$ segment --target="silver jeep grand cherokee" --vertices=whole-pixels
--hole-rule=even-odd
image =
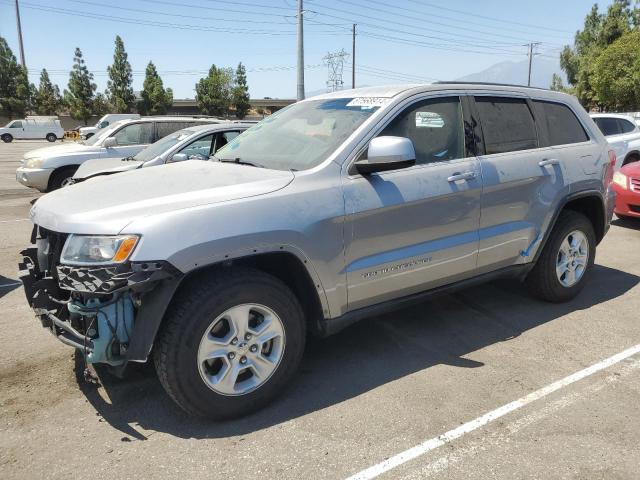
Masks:
[[[503,276],[524,280],[536,296],[552,302],[568,301],[581,290],[593,266],[596,248],[608,229],[614,203],[610,182],[615,159],[600,131],[573,97],[545,90],[509,86],[447,83],[422,86],[391,86],[342,91],[305,100],[276,113],[231,141],[211,162],[189,161],[95,179],[42,196],[32,209],[34,246],[22,252],[21,276],[29,303],[42,322],[58,339],[83,351],[88,362],[109,364],[121,372],[128,363],[154,360],[160,380],[169,395],[188,413],[216,418],[239,417],[268,403],[289,383],[301,360],[307,335],[329,335],[360,319],[454,288]]]

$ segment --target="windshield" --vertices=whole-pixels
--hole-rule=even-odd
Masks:
[[[183,140],[189,137],[194,132],[187,129],[183,129],[165,137],[159,140],[141,151],[133,157],[137,161],[146,162],[152,160]]]
[[[223,161],[238,161],[262,166],[270,169],[283,170],[303,170],[313,168],[322,162],[332,153],[369,117],[379,108],[379,104],[368,104],[360,99],[346,98],[304,101],[290,106],[265,119],[236,138],[216,153],[216,158]]]

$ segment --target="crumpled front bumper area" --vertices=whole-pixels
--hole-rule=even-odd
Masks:
[[[100,267],[60,265],[47,269],[42,269],[42,251],[38,257],[38,246],[22,251],[23,260],[19,265],[19,274],[28,302],[44,327],[49,329],[59,340],[84,352],[87,361],[91,363],[104,363],[116,366],[131,361],[142,361],[146,360],[162,316],[182,275],[177,269],[165,262],[134,262]],[[146,321],[147,325],[139,326],[139,320],[155,314],[154,322]]]

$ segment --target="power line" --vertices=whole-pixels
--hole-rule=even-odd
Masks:
[[[476,18],[481,18],[492,21],[502,23],[508,23],[513,25],[517,25],[529,28],[539,29],[559,32],[563,33],[573,34],[576,33],[544,26],[512,21],[513,20],[500,19],[495,17],[485,16],[472,12],[454,9],[433,4],[429,2],[422,2],[415,0],[408,0],[411,2],[423,6],[436,9],[450,11],[459,14]]]
[[[371,8],[369,4],[373,3],[385,7],[389,7],[395,10],[405,11],[415,15],[416,14],[428,18],[430,23],[434,23],[432,19],[437,18],[455,21],[454,25],[446,25],[455,28],[459,28],[461,23],[480,26],[482,27],[495,28],[495,26],[471,21],[467,20],[463,20],[458,17],[454,17],[435,14],[431,12],[426,12],[419,10],[402,7],[395,5],[391,5],[387,3],[376,0],[367,0],[367,5],[357,4],[348,0],[338,0],[344,3],[346,3],[370,9]],[[504,30],[509,30],[518,32],[522,32],[522,28],[517,28],[505,26],[499,27]],[[560,38],[566,38],[566,35],[550,34],[544,34],[547,36],[551,35]],[[384,12],[394,15],[401,16],[407,16],[405,15],[401,15],[388,10]],[[539,27],[526,27],[529,28],[533,28],[539,31]],[[415,19],[414,15],[407,18]],[[504,23],[512,23],[506,21]]]
[[[446,23],[436,21],[431,17],[439,17],[436,15],[427,14],[412,9],[408,9],[400,7],[393,6],[394,10],[406,10],[412,13],[411,15],[400,13],[387,9],[381,9],[369,4],[372,3],[387,6],[387,4],[375,1],[376,0],[368,0],[368,4],[365,5],[348,0],[338,0],[342,3],[355,6],[360,8],[364,8],[369,11],[379,12],[388,15],[392,15],[414,21],[416,20],[416,15],[423,16],[429,23],[429,27],[431,30],[431,25],[438,25],[446,27],[460,29],[460,21],[456,24]],[[516,37],[512,35],[503,35],[499,34],[494,31],[488,32],[485,30],[480,30],[464,27],[464,30],[468,32],[474,32],[481,35],[496,37],[500,37],[516,39],[522,41],[525,37]]]
[[[409,28],[423,32],[426,29],[424,24],[419,25],[400,22],[386,18],[375,17],[370,15],[335,8],[327,9],[331,12],[335,12],[352,16],[346,17],[323,11],[317,11],[318,6],[314,12],[320,15],[331,18],[339,19],[349,23],[355,22],[359,24],[366,25],[384,30],[439,40],[460,44],[460,41],[445,37],[408,32],[404,30],[393,29],[389,27],[389,24],[397,25],[405,28]],[[456,39],[461,38],[469,38],[474,46],[479,46],[479,41],[476,35],[467,35],[457,32],[453,35],[449,32],[429,28],[429,32],[433,32],[452,36]],[[482,34],[492,37],[501,37],[522,42],[526,40],[522,37],[517,37],[496,33],[486,34]],[[364,18],[384,23],[378,24],[367,23],[359,19]],[[486,43],[492,39],[482,39]],[[511,46],[516,46],[512,42]],[[470,44],[468,41],[464,44]],[[494,45],[495,41],[490,44]]]

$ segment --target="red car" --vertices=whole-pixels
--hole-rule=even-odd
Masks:
[[[631,217],[640,218],[640,161],[625,165],[617,172],[613,175],[613,186],[617,195],[616,200],[615,212],[618,217]]]

